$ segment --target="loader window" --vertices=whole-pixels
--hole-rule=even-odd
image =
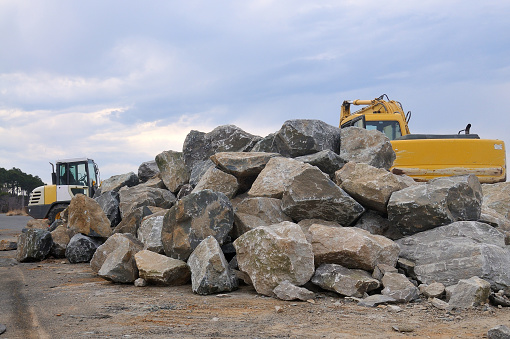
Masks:
[[[85,163],[65,163],[57,165],[59,166],[58,172],[59,174],[59,185],[81,185],[86,186],[88,179],[86,165]]]
[[[390,140],[394,140],[402,136],[400,128],[398,121],[366,121],[366,129],[371,130],[377,130],[384,133]]]

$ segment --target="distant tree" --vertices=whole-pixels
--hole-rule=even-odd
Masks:
[[[19,168],[13,168],[9,170],[0,167],[0,194],[3,195],[8,194],[12,196],[26,195],[30,192],[36,187],[44,185],[43,181],[39,177],[24,173]]]

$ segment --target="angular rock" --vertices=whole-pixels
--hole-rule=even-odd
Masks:
[[[510,202],[508,198],[510,195],[510,182],[500,182],[502,183],[488,184],[482,184],[483,198],[483,206],[491,209],[495,211],[501,215],[508,220],[510,220]]]
[[[491,289],[490,283],[475,276],[468,279],[461,279],[454,288],[448,303],[454,308],[461,309],[469,308],[482,305],[488,302]]]
[[[194,189],[193,189],[192,193],[197,192],[201,190],[208,189],[214,191],[223,193],[230,199],[234,197],[239,187],[238,181],[235,176],[226,173],[214,167],[210,167],[207,171],[201,178]]]
[[[131,283],[138,278],[138,269],[134,257],[136,253],[142,250],[143,244],[131,234],[125,234],[117,233],[109,237],[105,243],[98,247],[90,263],[93,271],[103,278],[114,282],[125,283]]]
[[[142,221],[140,226],[137,231],[137,236],[140,241],[144,244],[144,250],[148,250],[152,251],[156,253],[164,254],[164,250],[162,240],[162,232],[164,215],[167,212],[163,212],[145,217]]]
[[[345,162],[352,161],[358,163],[365,163],[378,168],[390,169],[396,157],[389,139],[382,133],[376,130],[368,130],[363,128],[353,127],[341,129],[341,143],[339,155]]]
[[[201,295],[205,295],[230,291],[234,290],[238,288],[238,280],[234,273],[230,268],[217,241],[214,237],[209,236],[200,243],[195,249],[190,256],[187,263],[191,271],[192,288],[193,292]]]
[[[460,221],[451,224],[416,234],[396,241],[401,247],[400,257],[416,262],[414,270],[418,280],[426,284],[430,284],[434,282],[440,282],[447,286],[456,284],[459,280],[477,276],[490,282],[493,290],[502,290],[510,294],[510,252],[505,243],[505,235],[489,225],[473,221]]]
[[[185,184],[187,185],[183,185],[176,196],[176,199],[179,200],[188,195],[192,193],[193,189],[193,186],[189,184]]]
[[[357,306],[372,307],[376,307],[379,305],[396,303],[396,300],[388,296],[379,294],[375,294],[367,297],[358,302]]]
[[[295,159],[319,168],[323,172],[329,175],[333,180],[335,172],[342,168],[344,166],[345,162],[338,154],[331,150],[323,150],[313,154],[297,157]]]
[[[143,218],[148,215],[151,215],[152,213],[147,206],[139,207],[132,211],[123,218],[121,222],[117,225],[113,231],[113,233],[128,233],[134,235],[132,236],[137,236],[137,233],[140,226]]]
[[[497,326],[492,328],[488,331],[487,335],[487,339],[509,339],[510,337],[510,330],[507,326],[503,325],[499,325]]]
[[[234,209],[234,229],[233,231],[235,239],[248,231],[260,226],[268,226],[285,221],[292,221],[292,219],[285,214],[283,212],[281,208],[281,200],[273,198],[261,197],[256,197],[252,198],[246,198],[236,205]]]
[[[273,291],[274,295],[279,299],[288,301],[295,300],[308,301],[306,300],[314,299],[315,293],[305,288],[296,286],[288,281],[282,281]]]
[[[160,174],[157,175],[149,179],[145,182],[139,184],[138,186],[143,187],[145,187],[154,188],[167,190],[167,189],[163,181],[160,176]]]
[[[498,228],[502,231],[510,231],[510,219],[505,218],[503,215],[490,208],[486,206],[482,202],[482,209],[480,217],[478,221],[485,223]]]
[[[248,133],[236,126],[232,125],[224,125],[215,128],[212,132],[205,133],[193,130],[186,136],[183,146],[183,157],[188,168],[192,168],[197,161],[207,160],[212,155],[219,152],[249,152],[254,146],[262,138]]]
[[[354,222],[365,210],[362,206],[346,193],[332,181],[328,178],[316,167],[311,167],[306,169],[288,181],[288,185],[285,187],[282,199],[282,211],[294,220],[299,221],[305,219],[321,219],[331,221],[335,221],[343,225],[347,226]]]
[[[199,243],[210,235],[214,236],[218,242],[222,245],[231,230],[233,226],[233,208],[229,200],[223,193],[215,192],[208,190],[202,190],[185,197],[178,201],[165,215],[163,223],[162,238],[163,245],[166,255],[181,260],[187,260],[189,256]]]
[[[4,239],[0,240],[0,251],[7,251],[16,250],[17,248],[17,242],[15,241],[11,241],[7,239]]]
[[[68,229],[71,231],[70,236],[79,233],[89,236],[106,238],[111,235],[110,221],[98,203],[93,199],[81,194],[77,194],[72,199],[68,208]]]
[[[307,242],[304,234],[298,225],[290,222],[283,222],[269,227],[262,226],[245,233],[234,241],[234,247],[236,248],[238,265],[240,270],[248,274],[257,292],[272,297],[274,288],[286,280],[295,285],[299,286],[305,284],[314,274],[314,259],[311,245]]]
[[[317,268],[314,275],[310,281],[324,289],[336,292],[342,295],[361,298],[366,293],[376,289],[380,286],[379,281],[373,278],[368,272],[357,269],[349,269],[340,265],[334,264],[323,264]]]
[[[197,185],[201,178],[210,168],[215,167],[215,164],[209,159],[205,160],[196,161],[193,166],[191,170],[190,179],[189,183],[193,188]]]
[[[413,300],[418,298],[419,294],[419,290],[405,275],[398,273],[394,273],[388,272],[383,276],[382,280],[382,284],[384,288],[381,293],[388,296],[393,298],[399,303],[409,302]]]
[[[389,265],[383,264],[378,264],[374,269],[374,271],[372,273],[372,277],[380,281],[382,280],[383,276],[387,273],[398,273],[398,272],[397,268],[394,267]]]
[[[73,236],[66,247],[65,253],[65,257],[73,264],[75,263],[90,262],[94,254],[97,249],[102,243],[99,239],[95,239],[79,233]]]
[[[168,257],[148,250],[143,250],[135,253],[135,260],[139,273],[140,277],[150,284],[172,286],[179,285],[183,285],[189,282],[191,274],[186,262]]]
[[[281,199],[286,186],[292,179],[294,177],[298,175],[308,168],[313,168],[311,165],[303,163],[293,159],[278,157],[270,159],[253,184],[248,193],[251,196],[256,196],[276,198]]]
[[[389,220],[396,225],[403,235],[408,235],[434,228],[439,226],[446,225],[455,221],[470,220],[478,220],[481,212],[482,196],[481,186],[476,176],[472,175],[438,178],[431,180],[423,185],[412,186],[393,193],[388,203],[387,207]]]
[[[432,298],[430,301],[433,306],[439,309],[444,310],[450,311],[454,308],[451,306],[446,302],[440,299],[436,298]]]
[[[286,121],[275,135],[274,142],[280,154],[287,157],[296,157],[316,153],[323,150],[330,150],[338,154],[340,146],[340,129],[319,120],[314,120],[297,119]]]
[[[385,217],[384,217],[379,213],[368,209],[365,213],[363,213],[354,226],[355,227],[363,229],[375,235],[381,235],[393,240],[401,239],[403,236],[399,229]]]
[[[420,285],[419,289],[421,294],[428,298],[438,298],[443,295],[445,291],[445,287],[442,283],[436,282],[433,283],[429,285]]]
[[[53,242],[50,254],[56,258],[64,258],[66,253],[66,249],[69,242],[70,242],[70,238],[66,226],[61,225],[51,232],[51,237],[52,235]]]
[[[148,284],[146,280],[142,278],[137,278],[134,282],[134,286],[137,287],[144,287],[148,285]]]
[[[142,182],[147,182],[147,181],[160,173],[160,171],[157,164],[155,160],[144,162],[139,166],[138,171],[138,177],[141,183]]]
[[[121,219],[119,207],[119,196],[118,192],[112,190],[104,193],[94,199],[99,205],[102,209],[106,216],[110,222],[110,227],[116,227],[120,223]]]
[[[118,175],[113,176],[101,182],[99,189],[95,192],[94,198],[99,196],[109,191],[117,192],[123,187],[130,187],[135,186],[139,183],[139,179],[133,172],[129,172],[129,173]]]
[[[281,155],[277,153],[253,152],[221,152],[213,155],[210,158],[218,168],[225,172],[233,175],[238,178],[254,176],[258,175],[263,169],[271,158],[276,157],[280,157]]]
[[[51,236],[50,232],[46,230],[36,229],[23,229],[21,234],[18,237],[17,243],[16,258],[17,262],[27,262],[40,261],[44,259],[49,253],[53,242]]]
[[[49,224],[49,223],[48,219],[30,219],[27,223],[26,228],[31,229],[37,229],[48,230]]]
[[[155,160],[160,171],[160,175],[166,187],[173,193],[177,193],[183,185],[188,183],[190,178],[190,169],[186,165],[183,157],[183,153],[179,152],[171,151],[166,151],[161,153],[156,156]]]
[[[340,224],[334,221],[328,221],[320,219],[304,219],[298,222],[298,223],[305,235],[308,242],[311,243],[312,241],[312,236],[309,231],[309,229],[312,225],[317,224],[325,226],[336,227],[342,227]]]
[[[400,250],[398,245],[393,241],[382,236],[373,235],[366,231],[361,229],[350,227],[330,227],[315,224],[310,227],[309,231],[312,236],[312,244],[316,267],[322,264],[338,264],[351,269],[359,269],[371,271],[379,264],[384,264],[395,267]]]
[[[277,153],[279,153],[279,150],[275,142],[275,139],[276,133],[272,133],[259,140],[254,146],[251,151],[254,152]]]
[[[349,162],[335,173],[336,183],[346,192],[365,207],[383,213],[387,213],[387,205],[391,195],[395,192],[408,187],[418,185],[411,177],[405,176],[399,176],[381,168],[377,168],[367,164],[361,163]]]
[[[124,188],[119,191],[120,202],[119,206],[122,218],[124,218],[130,213],[139,207],[148,206],[160,207],[166,209],[170,208],[176,200],[175,196],[168,190],[148,187],[141,185],[130,188]]]

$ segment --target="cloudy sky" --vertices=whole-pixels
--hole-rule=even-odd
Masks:
[[[189,1],[51,1],[1,0],[0,8],[0,167],[15,167],[50,182],[50,160],[86,156],[95,159],[101,170],[102,179],[137,170],[139,165],[166,150],[181,150],[184,138],[191,129],[209,132],[218,125],[234,124],[253,134],[264,136],[279,129],[285,120],[300,118],[320,119],[332,125],[338,126],[340,103],[347,99],[372,99],[384,93],[413,112],[410,127],[414,133],[456,133],[471,122],[473,132],[484,138],[502,139],[510,149],[510,112],[507,106],[510,92],[510,1],[482,1],[382,1],[369,0],[303,1],[299,0]]]

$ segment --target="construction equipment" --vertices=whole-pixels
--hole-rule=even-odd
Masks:
[[[389,100],[388,96],[384,94],[373,100],[364,100],[344,101],[341,108],[340,123],[340,128],[355,126],[371,130],[378,130],[384,133],[390,140],[396,155],[396,159],[391,170],[394,174],[407,174],[417,181],[426,181],[438,177],[468,174],[475,174],[479,179],[481,183],[492,183],[506,181],[506,157],[504,141],[489,139],[480,139],[477,134],[470,134],[471,123],[456,134],[439,135],[433,134],[410,134],[408,123],[411,117],[411,111],[405,114],[400,102]],[[350,113],[350,105],[365,105],[360,110]]]
[[[58,160],[56,163],[56,172],[55,167],[51,162],[52,168],[52,185],[41,186],[36,188],[31,192],[28,207],[28,214],[34,218],[39,219],[49,219],[51,225],[55,219],[60,219],[60,214],[69,204],[72,198],[77,194],[83,194],[89,197],[93,196],[98,187],[99,177],[99,170],[97,165],[92,159],[84,158],[78,158],[74,159]]]

